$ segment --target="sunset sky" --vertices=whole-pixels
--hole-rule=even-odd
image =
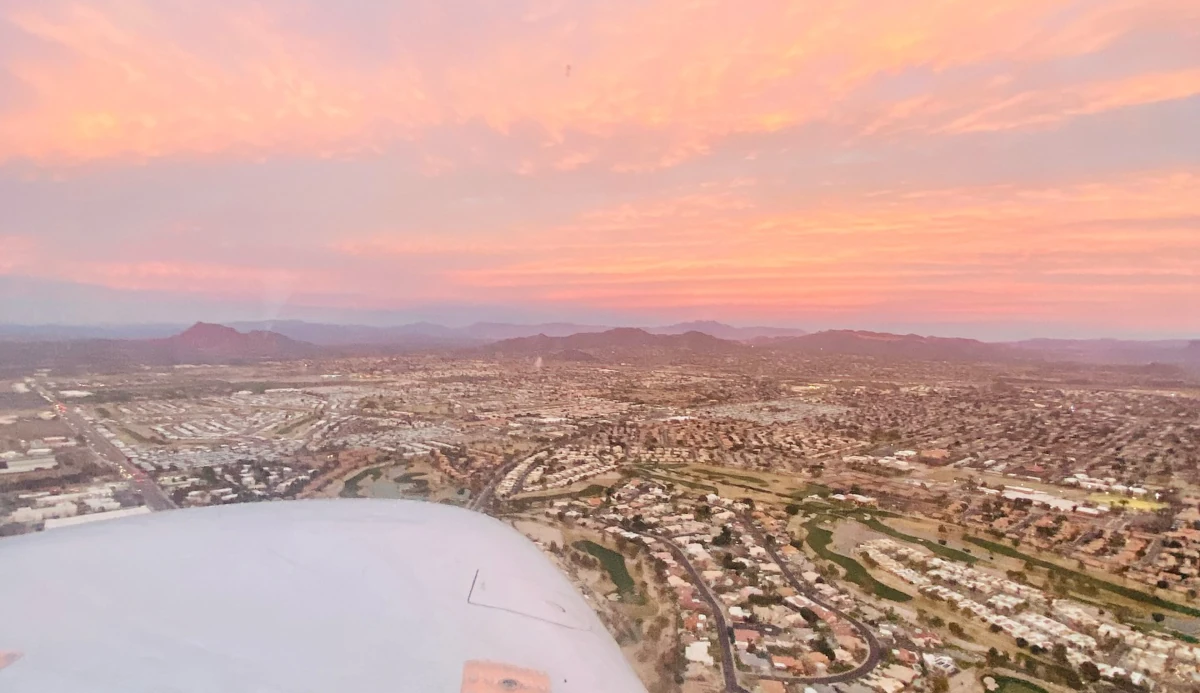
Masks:
[[[854,327],[997,338],[1033,336],[1200,336],[1200,3],[1195,0],[338,0],[0,0],[0,322],[178,322],[287,317],[373,323],[568,320],[604,324],[655,324],[695,319],[819,328]]]

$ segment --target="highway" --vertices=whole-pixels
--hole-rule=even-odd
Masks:
[[[827,602],[813,589],[794,575],[787,564],[776,551],[773,543],[767,542],[762,532],[747,515],[739,515],[742,522],[780,568],[784,577],[795,590],[822,607],[830,611],[856,628],[868,646],[868,656],[862,663],[850,671],[819,677],[806,678],[794,677],[778,677],[782,680],[810,683],[838,683],[852,681],[867,675],[878,665],[882,658],[883,650],[873,632],[863,623],[855,619],[840,609]]]
[[[153,479],[140,468],[129,460],[124,453],[103,436],[80,415],[56,399],[38,383],[35,387],[38,393],[51,402],[56,412],[75,434],[83,436],[89,447],[99,458],[115,466],[129,482],[132,488],[141,495],[146,505],[153,511],[173,510],[178,507]]]
[[[736,664],[730,639],[729,627],[720,604],[696,568],[690,563],[685,552],[671,540],[660,535],[646,534],[650,537],[666,545],[688,572],[704,600],[709,604],[717,629],[722,658],[722,671],[724,676],[726,693],[750,693],[738,683],[736,673]]]

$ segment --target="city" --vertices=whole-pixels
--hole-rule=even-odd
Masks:
[[[406,0],[0,0],[0,693],[1200,693],[1200,0]]]
[[[0,396],[0,536],[27,534],[135,515],[215,505],[329,498],[409,499],[490,513],[532,539],[587,597],[650,692],[875,693],[1018,690],[1192,690],[1200,681],[1200,373],[1184,368],[1165,371],[1044,359],[882,357],[729,342],[697,349],[658,336],[637,347],[618,329],[574,354],[503,339],[490,348],[418,350],[386,355],[311,354],[303,358],[207,359],[168,364],[10,368]]]

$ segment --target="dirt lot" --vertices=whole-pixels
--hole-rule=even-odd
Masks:
[[[49,406],[44,399],[34,392],[19,392],[13,389],[13,385],[17,385],[19,389],[23,389],[23,384],[19,381],[12,381],[0,380],[0,415],[15,413],[25,413],[46,410]]]
[[[70,428],[60,420],[56,419],[47,421],[38,418],[22,417],[11,423],[0,423],[0,451],[21,449],[20,441],[30,441],[52,436],[58,436],[73,437],[74,435]]]
[[[543,523],[530,520],[520,519],[514,521],[514,525],[517,530],[530,537],[547,545],[552,543],[562,546],[564,542],[564,536],[561,530]]]

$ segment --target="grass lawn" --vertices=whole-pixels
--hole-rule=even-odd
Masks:
[[[1132,498],[1120,495],[1097,493],[1088,496],[1087,500],[1094,503],[1112,506],[1122,505],[1131,510],[1141,511],[1145,512],[1158,510],[1167,507],[1167,504],[1141,498]]]

